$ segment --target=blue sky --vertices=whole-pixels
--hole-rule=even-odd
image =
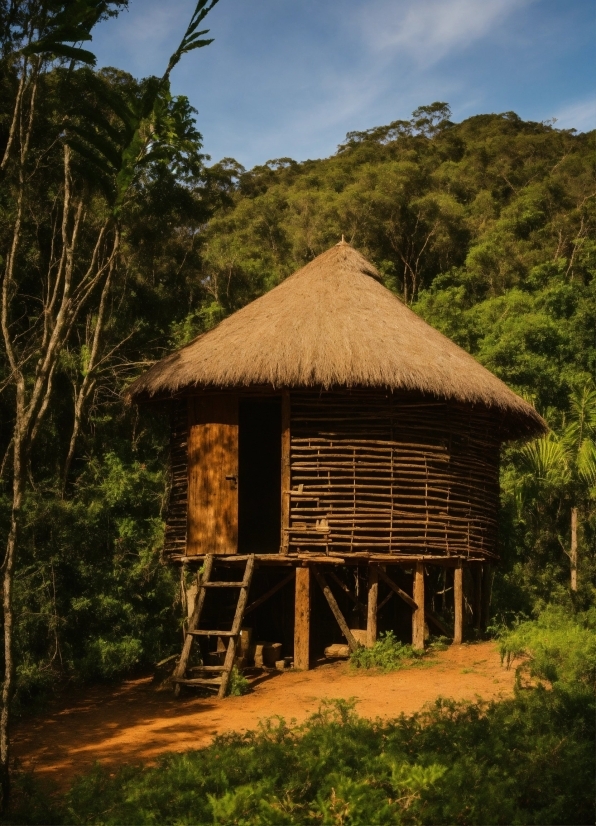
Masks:
[[[348,131],[367,129],[400,118],[407,119],[415,107],[438,100],[450,102],[455,121],[478,113],[514,111],[526,120],[558,119],[557,126],[585,131],[596,127],[595,48],[596,4],[589,0],[221,0],[205,21],[216,42],[185,57],[172,74],[172,92],[186,95],[199,111],[198,126],[204,137],[205,149],[215,160],[232,156],[248,168],[279,156],[303,160],[331,155]],[[95,29],[93,45],[100,66],[115,65],[138,77],[163,73],[170,53],[175,49],[194,8],[195,0],[130,0],[129,11]]]

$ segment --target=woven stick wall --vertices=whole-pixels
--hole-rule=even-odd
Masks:
[[[292,391],[291,439],[290,550],[315,548],[345,552],[367,550],[390,553],[495,555],[499,490],[498,473],[499,443],[494,411],[405,394],[364,391],[322,392]]]
[[[188,455],[187,451],[188,433],[188,423],[187,398],[172,402],[172,412],[170,450],[170,487],[164,543],[164,554],[184,554],[186,550],[187,527],[188,487]]]

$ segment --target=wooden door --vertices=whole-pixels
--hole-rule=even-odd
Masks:
[[[238,534],[238,397],[229,395],[189,397],[188,480],[188,506],[187,555],[220,554],[237,554]]]

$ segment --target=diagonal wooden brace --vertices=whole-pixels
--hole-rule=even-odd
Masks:
[[[318,570],[316,566],[312,566],[311,570],[325,597],[331,610],[334,615],[343,634],[347,641],[351,652],[355,651],[362,646],[352,634],[340,609],[327,583],[323,574]]]

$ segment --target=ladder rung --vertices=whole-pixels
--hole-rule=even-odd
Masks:
[[[191,666],[188,670],[193,673],[197,672],[209,672],[214,673],[221,672],[225,669],[223,665],[217,665],[213,666]]]
[[[239,588],[246,587],[244,580],[239,582],[206,582],[202,584],[202,587],[207,588]]]
[[[192,686],[197,684],[197,686],[202,685],[218,687],[221,683],[221,678],[217,677],[218,678],[175,678],[174,682],[179,684]]]
[[[201,630],[197,629],[189,632],[191,635],[198,636],[219,636],[226,637],[238,636],[238,632],[236,632],[229,630]]]

